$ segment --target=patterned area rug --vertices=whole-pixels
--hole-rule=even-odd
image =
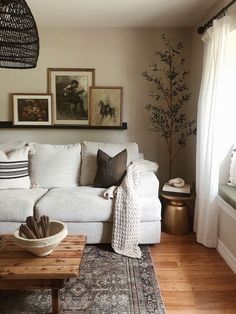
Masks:
[[[115,253],[111,250],[110,246],[93,246],[91,245],[86,247],[80,270],[79,278],[70,280],[60,294],[61,313],[66,314],[154,314],[166,314],[165,309],[158,285],[156,279],[149,251],[147,246],[141,246],[142,254],[142,259],[134,259],[122,256]],[[30,291],[0,291],[0,314],[29,314],[38,313],[43,314],[51,312],[51,297],[50,290],[34,290]]]

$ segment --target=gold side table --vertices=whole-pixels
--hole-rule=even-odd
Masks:
[[[190,232],[190,221],[188,207],[187,202],[191,200],[195,199],[195,190],[193,185],[191,188],[191,194],[187,196],[169,194],[165,192],[160,192],[161,197],[166,201],[166,202],[163,221],[164,231],[165,232],[169,234],[176,235],[184,235]]]

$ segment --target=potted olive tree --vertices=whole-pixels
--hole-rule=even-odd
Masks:
[[[150,119],[151,123],[150,130],[158,133],[166,141],[169,161],[169,178],[173,177],[172,176],[173,165],[178,154],[186,145],[187,137],[192,135],[196,135],[196,121],[188,119],[184,111],[184,104],[186,106],[191,96],[187,88],[186,78],[189,73],[186,69],[186,65],[187,59],[181,54],[185,45],[182,41],[172,44],[163,33],[162,38],[165,49],[155,51],[154,54],[158,60],[155,64],[149,66],[149,70],[142,73],[143,77],[152,84],[152,89],[149,96],[153,101],[145,106],[146,110],[150,113]]]

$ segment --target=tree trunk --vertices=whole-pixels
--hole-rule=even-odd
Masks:
[[[169,157],[169,170],[168,179],[169,181],[172,177],[172,142],[170,146]]]

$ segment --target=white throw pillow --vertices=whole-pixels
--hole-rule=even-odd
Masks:
[[[232,151],[231,157],[230,168],[230,172],[228,185],[235,186],[236,188],[236,146],[235,146]]]
[[[139,154],[138,145],[135,143],[128,143],[120,144],[106,143],[94,142],[84,141],[82,144],[82,161],[80,181],[80,185],[91,185],[94,183],[94,179],[96,174],[97,166],[96,162],[97,152],[99,148],[106,153],[111,157],[113,157],[125,149],[127,149],[127,166],[131,161],[139,159]]]
[[[0,153],[0,189],[7,189],[30,188],[30,183],[28,167],[29,163],[28,160],[28,156],[30,148],[29,146],[26,146],[10,152],[8,154],[1,150]]]
[[[2,151],[6,153],[10,153],[8,152],[21,148],[25,147],[27,143],[23,141],[18,141],[20,142],[1,142],[0,145],[0,151]]]
[[[32,185],[36,187],[46,188],[63,187],[74,187],[79,185],[79,176],[81,160],[81,146],[78,142],[78,144],[61,145],[39,144],[30,144],[34,152],[30,159],[30,177]]]

